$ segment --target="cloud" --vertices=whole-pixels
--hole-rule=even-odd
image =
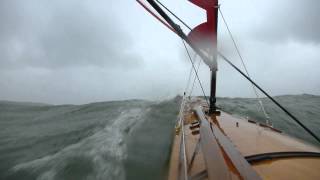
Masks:
[[[42,1],[35,0],[29,1],[7,0],[0,1],[0,20],[1,24],[0,33],[0,69],[7,69],[29,67],[38,67],[51,69],[78,66],[100,66],[112,68],[119,67],[131,68],[141,65],[142,61],[138,54],[132,52],[131,48],[133,45],[131,38],[120,25],[110,9],[112,4],[97,0],[94,4],[90,1],[78,1],[74,0],[66,1],[61,0],[55,1],[44,0]],[[99,6],[106,8],[98,8]]]
[[[284,42],[289,40],[298,41],[309,43],[320,43],[320,26],[319,19],[320,13],[319,9],[320,5],[320,1],[316,0],[286,0],[282,1],[270,2],[271,5],[265,13],[266,14],[259,24],[254,30],[257,37],[266,41],[279,42]]]
[[[33,101],[59,104],[64,103],[85,103],[89,102],[138,98],[160,99],[183,93],[191,65],[189,61],[180,39],[149,15],[134,1],[125,1],[85,0],[81,1],[71,0],[66,1],[36,0],[23,1],[13,0],[1,0],[0,8],[0,99],[23,101]],[[311,0],[296,5],[297,0],[286,0],[282,1],[270,0],[259,1],[245,0],[238,2],[230,0],[221,0],[223,4],[222,9],[245,61],[252,78],[272,95],[304,93],[319,94],[320,61],[318,61],[320,46],[315,17],[307,14],[317,13],[314,9],[318,7],[316,0],[312,6]],[[243,96],[254,97],[251,85],[223,61],[219,61],[217,96]],[[202,22],[206,17],[203,10],[189,3],[168,0],[163,2],[193,27]],[[220,18],[218,48],[239,67],[243,67],[225,28]],[[204,90],[208,94],[210,90],[210,70],[202,63],[199,74]],[[193,95],[202,95],[201,89],[197,83],[193,91]],[[304,24],[295,28],[290,27],[297,24]],[[299,9],[296,13],[295,7]]]

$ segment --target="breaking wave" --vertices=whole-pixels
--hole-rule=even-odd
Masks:
[[[177,114],[178,100],[173,100],[161,102],[155,102],[135,100],[129,101],[96,103],[78,106],[72,105],[55,106],[7,102],[0,102],[0,123],[1,129],[0,144],[0,179],[37,179],[41,180],[62,179],[130,179],[134,178],[139,179],[147,177],[151,179],[162,179],[165,175],[166,162],[168,161],[173,127]]]
[[[56,106],[41,104],[0,101],[0,179],[35,179],[44,180],[67,179],[162,179],[166,177],[174,127],[179,108],[180,98],[158,102],[138,100],[105,102],[82,105],[64,105]],[[311,95],[300,95],[298,96],[280,96],[276,98],[316,133],[320,135],[320,97]],[[218,104],[221,109],[236,116],[247,117],[261,122],[265,120],[263,114],[256,109],[256,99],[240,98],[218,98]],[[294,136],[313,142],[312,138],[306,134],[283,113],[278,109],[267,99],[263,99],[267,111],[274,126]]]

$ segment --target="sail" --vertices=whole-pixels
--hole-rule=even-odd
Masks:
[[[206,10],[207,18],[207,22],[205,22],[195,27],[188,35],[188,39],[201,50],[205,54],[210,58],[204,59],[205,64],[207,64],[212,71],[216,71],[217,69],[217,61],[216,63],[217,55],[217,34],[218,4],[218,0],[191,0],[192,3],[202,8],[202,9]]]

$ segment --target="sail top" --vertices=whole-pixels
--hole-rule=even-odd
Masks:
[[[210,56],[212,56],[211,61],[205,60],[205,63],[209,66],[211,70],[216,70],[217,68],[216,62],[217,42],[217,32],[218,10],[218,0],[191,0],[190,2],[200,7],[205,10],[206,10],[207,17],[207,21],[195,27],[188,35],[189,40],[193,43],[197,45],[202,51],[206,53]]]

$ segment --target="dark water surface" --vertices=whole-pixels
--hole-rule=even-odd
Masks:
[[[0,179],[69,179],[162,179],[166,177],[174,127],[179,109],[179,101],[177,98],[172,100],[157,102],[138,100],[93,103],[84,105],[63,105],[57,106],[41,104],[0,101]],[[296,96],[281,96],[276,98],[299,118],[318,135],[320,135],[320,97],[311,95],[300,95]],[[218,105],[225,111],[241,117],[249,117],[263,123],[265,119],[262,113],[257,110],[257,103],[255,99],[232,98],[218,98]],[[313,143],[312,138],[305,133],[283,113],[268,100],[262,99],[275,127],[283,130],[287,133]]]

